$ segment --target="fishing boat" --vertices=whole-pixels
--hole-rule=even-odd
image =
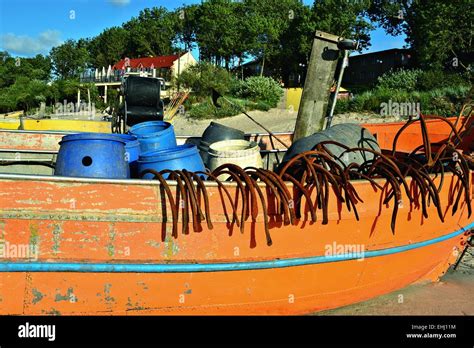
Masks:
[[[109,133],[111,128],[110,122],[92,120],[70,119],[9,119],[5,120],[0,120],[0,129],[18,130],[41,131],[53,131],[98,132]]]
[[[330,182],[334,195],[328,189],[320,202],[317,189],[300,190],[298,203],[294,194],[300,186],[296,180],[283,180],[284,187],[269,173],[254,181],[205,181],[193,183],[189,197],[197,197],[199,202],[188,201],[184,207],[176,194],[185,180],[124,180],[62,177],[40,174],[0,173],[0,222],[3,246],[0,263],[0,315],[248,315],[305,314],[352,304],[403,288],[411,284],[438,280],[456,260],[469,241],[474,224],[470,210],[474,172],[468,169],[463,172],[449,172],[426,176],[405,175],[408,191],[403,189],[400,179],[362,177],[345,182],[338,191],[339,182]],[[451,125],[434,117],[423,122],[426,132],[402,123],[364,125],[377,139],[382,151],[410,152],[427,144],[423,134],[429,134],[429,142],[439,149],[452,135],[452,124],[458,130],[467,129],[466,119],[450,119]],[[21,164],[26,168],[49,167],[41,164],[53,162],[63,133],[0,130],[0,153],[15,156],[38,156]],[[284,150],[272,147],[269,136],[253,134],[247,137],[258,141],[265,156],[278,154]],[[472,132],[458,146],[459,155],[472,145]],[[326,175],[323,166],[314,166],[320,171],[314,175],[313,181]],[[291,134],[276,134],[285,142],[291,143]],[[420,180],[436,186],[437,196],[431,185],[424,188]],[[246,191],[248,200],[247,209],[244,204]]]

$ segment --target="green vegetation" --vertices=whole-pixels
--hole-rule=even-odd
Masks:
[[[0,66],[0,112],[8,112],[18,110],[30,111],[35,108],[39,107],[41,103],[52,105],[66,101],[76,101],[77,92],[79,88],[83,96],[87,94],[88,88],[91,96],[91,101],[96,103],[96,107],[102,107],[101,101],[98,97],[98,91],[96,86],[92,84],[80,84],[78,79],[57,79],[50,82],[51,69],[55,69],[48,57],[38,55],[33,58],[15,58],[4,52],[0,52],[0,61],[4,61]]]
[[[26,58],[22,59],[11,57],[7,52],[0,52],[0,60],[3,64],[0,64],[0,112],[5,111],[13,111],[19,109],[29,110],[30,108],[52,99],[52,93],[46,82],[49,77],[51,70],[51,64],[49,60],[41,55],[31,58]]]
[[[193,118],[200,119],[220,118],[234,116],[241,113],[242,108],[247,111],[256,110],[268,111],[271,107],[270,105],[263,101],[254,102],[249,100],[230,97],[225,97],[232,102],[230,103],[223,98],[219,98],[218,101],[219,107],[214,106],[210,98],[205,98],[202,102],[194,104],[190,106],[189,116]]]
[[[64,44],[52,48],[50,54],[51,62],[52,60],[53,71],[59,79],[77,78],[79,73],[80,73],[87,67],[87,63],[89,58],[89,54],[86,47],[87,43],[85,40],[73,41],[75,40],[67,40]]]
[[[357,94],[353,99],[347,100],[338,100],[336,107],[335,113],[356,112],[371,112],[380,113],[382,103],[394,102],[401,103],[419,103],[421,113],[426,114],[435,114],[445,116],[452,116],[458,114],[462,107],[463,102],[467,97],[471,88],[471,84],[467,78],[461,75],[437,70],[424,71],[420,70],[400,70],[385,74],[378,79],[378,82],[374,89]]]
[[[184,72],[179,79],[180,85],[193,91],[192,95],[185,104],[190,116],[194,118],[218,118],[237,115],[241,112],[242,108],[246,110],[262,110],[266,111],[276,106],[283,94],[283,90],[279,84],[271,78],[267,77],[250,77],[242,81],[237,79],[233,76],[225,69],[206,62],[202,62]],[[218,100],[220,107],[214,106],[211,100],[212,89],[214,89],[231,101],[231,104],[223,98]]]
[[[472,15],[474,8],[472,0],[461,0],[447,1],[441,0],[419,1],[395,0],[371,0],[372,4],[367,11],[371,19],[381,24],[389,34],[396,35],[400,33],[406,34],[408,44],[413,50],[418,66],[425,70],[441,70],[446,67],[462,68],[462,60],[468,60],[473,50],[473,45]]]
[[[382,90],[398,90],[413,91],[417,88],[418,80],[423,71],[416,69],[410,70],[400,69],[400,70],[392,72],[387,73],[379,77],[377,83],[377,89]]]
[[[179,79],[180,85],[193,91],[193,95],[199,100],[211,95],[213,88],[222,94],[228,94],[233,87],[235,80],[231,74],[225,69],[207,62],[203,62],[191,67],[182,73]]]
[[[262,108],[275,106],[279,98],[277,83],[271,80],[256,80],[238,81],[232,75],[242,76],[242,71],[232,70],[244,62],[255,59],[261,62],[260,76],[269,71],[275,80],[287,83],[291,74],[303,74],[308,61],[315,30],[321,30],[360,41],[360,50],[370,46],[370,30],[379,24],[390,34],[406,33],[408,46],[413,49],[417,70],[394,73],[381,79],[377,87],[369,92],[358,94],[354,100],[338,103],[338,110],[377,109],[379,101],[391,96],[396,99],[408,96],[419,99],[425,109],[446,110],[457,109],[458,101],[466,89],[466,77],[452,73],[448,74],[444,70],[465,71],[472,53],[472,1],[466,0],[447,1],[443,0],[419,1],[393,0],[353,1],[341,0],[314,0],[312,5],[305,5],[301,0],[208,0],[197,4],[182,6],[171,11],[163,7],[146,8],[120,26],[108,28],[95,37],[67,41],[51,50],[48,56],[39,55],[33,58],[21,58],[19,65],[17,58],[11,57],[5,52],[0,52],[0,112],[16,110],[20,108],[31,110],[44,101],[48,104],[62,100],[75,101],[72,87],[76,87],[78,74],[89,68],[112,65],[121,59],[170,54],[199,47],[200,61],[204,63],[181,77],[179,82],[192,89],[194,94],[188,103],[195,108],[194,115],[203,115],[211,111],[220,115],[227,109],[216,111],[208,103],[210,89],[215,88],[224,95],[243,100],[246,108]],[[92,89],[93,102],[102,107],[101,100],[96,97],[96,90]],[[110,95],[109,104],[115,103],[116,96]],[[229,114],[235,111],[227,108]]]
[[[18,76],[22,76],[27,77],[33,80],[40,80],[44,81],[48,80],[51,72],[51,62],[48,58],[41,55],[38,55],[33,58],[18,58],[12,57],[6,52],[0,52],[0,88],[4,88],[13,84]]]
[[[273,79],[268,77],[249,77],[240,83],[239,89],[236,94],[243,98],[247,98],[255,102],[263,102],[275,108],[283,95],[283,90],[281,86]]]

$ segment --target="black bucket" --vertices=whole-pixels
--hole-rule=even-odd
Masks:
[[[204,132],[201,138],[199,145],[200,154],[202,158],[204,163],[207,165],[208,154],[209,146],[213,143],[220,141],[227,140],[235,140],[233,139],[241,140],[245,140],[245,133],[242,131],[234,128],[228,127],[218,123],[211,122]]]

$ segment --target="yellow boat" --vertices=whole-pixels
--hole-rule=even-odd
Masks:
[[[49,119],[25,119],[21,121],[18,119],[13,119],[7,120],[0,120],[0,129],[16,130],[20,129],[25,130],[48,131],[67,131],[90,132],[111,133],[111,127],[110,122],[89,120]]]

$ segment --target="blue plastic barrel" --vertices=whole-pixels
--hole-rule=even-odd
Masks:
[[[130,166],[130,175],[133,179],[138,177],[138,161],[140,153],[140,147],[139,142],[136,136],[128,134],[116,134],[125,141],[125,158],[128,162]]]
[[[138,169],[140,174],[146,169],[153,169],[159,172],[160,171],[165,169],[174,170],[181,170],[185,169],[192,172],[201,171],[205,171],[205,167],[199,154],[198,148],[194,145],[188,144],[184,144],[168,149],[149,152],[141,154],[138,163]],[[150,179],[154,177],[152,174],[145,174],[144,179]],[[168,179],[168,175],[164,175],[164,179]]]
[[[81,133],[64,136],[62,139],[56,162],[55,175],[77,177],[104,178],[112,178],[121,179],[130,177],[130,172],[129,165],[125,157],[125,141],[118,136],[113,134],[93,133]]]
[[[175,147],[177,144],[173,126],[169,123],[164,121],[150,121],[137,124],[130,128],[130,133],[138,138],[140,145],[140,149],[142,153]]]

